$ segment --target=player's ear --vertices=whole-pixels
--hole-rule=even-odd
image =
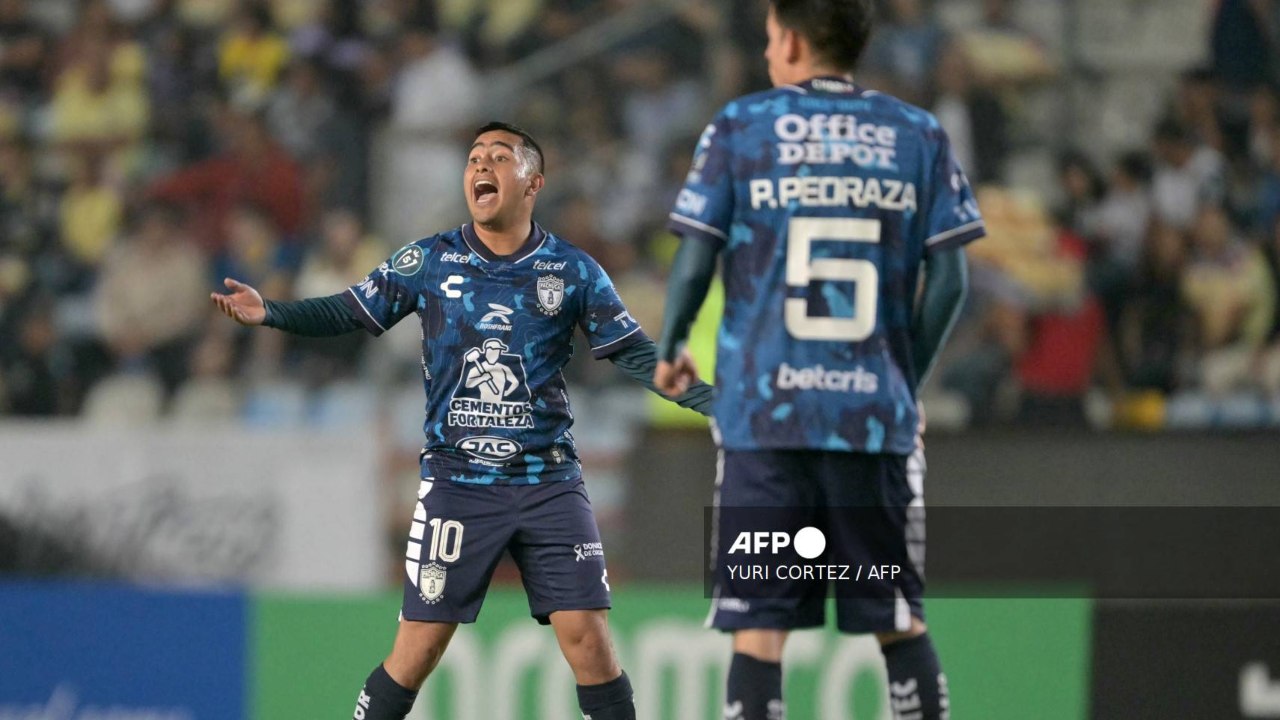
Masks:
[[[529,186],[526,191],[526,195],[531,196],[535,196],[542,189],[545,184],[545,177],[542,173],[537,173],[532,178]]]
[[[803,45],[804,41],[803,37],[799,33],[792,29],[783,27],[782,31],[783,35],[782,39],[784,51],[783,55],[786,61],[790,64],[795,64],[801,61],[801,57],[804,49]]]

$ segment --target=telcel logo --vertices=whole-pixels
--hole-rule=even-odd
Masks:
[[[522,448],[520,444],[510,439],[493,436],[477,436],[465,438],[457,443],[457,447],[467,453],[481,460],[492,462],[499,462],[507,460],[519,453]]]

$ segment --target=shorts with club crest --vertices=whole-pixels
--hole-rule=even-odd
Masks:
[[[417,621],[470,623],[476,620],[492,577],[504,551],[509,551],[520,571],[533,618],[548,625],[550,613],[560,610],[605,609],[612,605],[600,534],[581,478],[568,481],[526,485],[486,485],[429,479],[421,481],[406,553],[402,618]]]

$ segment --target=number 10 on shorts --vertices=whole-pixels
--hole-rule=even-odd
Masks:
[[[431,539],[427,561],[456,562],[460,556],[464,527],[458,520],[442,520],[438,518],[434,518],[429,521],[431,529]]]

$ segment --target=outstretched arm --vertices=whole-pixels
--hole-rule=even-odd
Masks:
[[[692,359],[683,349],[691,326],[704,302],[716,269],[716,261],[719,249],[716,245],[700,238],[686,238],[682,242],[674,260],[668,283],[662,336],[657,348],[658,359],[654,380],[658,391],[669,396],[675,396],[690,390],[697,381],[697,371]]]
[[[912,326],[912,360],[917,373],[916,389],[922,388],[940,351],[960,314],[968,289],[968,276],[967,261],[962,246],[927,255],[925,260],[924,285],[922,296],[914,316]]]
[[[212,293],[211,297],[214,303],[222,312],[243,325],[250,326],[262,325],[302,336],[322,337],[341,335],[364,327],[341,299],[341,294],[292,302],[264,300],[258,292],[250,286],[228,278],[224,282],[231,294]]]
[[[695,380],[688,389],[674,397],[668,397],[654,384],[654,371],[658,364],[657,346],[653,341],[647,339],[629,346],[610,356],[609,360],[631,377],[653,392],[661,394],[682,407],[688,408],[707,416],[712,415],[713,387],[707,383]]]

